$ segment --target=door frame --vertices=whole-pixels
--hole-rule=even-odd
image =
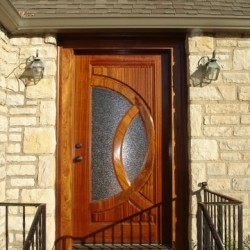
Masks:
[[[57,157],[56,190],[56,249],[72,249],[72,213],[71,209],[72,191],[72,170],[73,164],[72,160],[73,134],[72,128],[73,122],[73,93],[75,78],[75,74],[74,55],[77,50],[83,50],[89,54],[127,54],[131,53],[138,54],[151,54],[156,53],[163,56],[167,53],[171,55],[172,72],[163,72],[163,79],[170,76],[172,87],[171,95],[172,99],[171,102],[172,118],[171,122],[172,130],[172,148],[167,148],[166,151],[169,155],[171,168],[168,173],[173,178],[168,187],[171,189],[171,197],[167,197],[172,200],[171,209],[172,215],[167,215],[172,217],[172,232],[165,232],[170,234],[173,247],[177,249],[188,249],[188,237],[189,185],[188,157],[187,106],[186,62],[185,49],[185,34],[167,34],[160,32],[147,33],[140,31],[138,32],[93,32],[81,34],[63,34],[58,36],[59,52],[59,73],[57,131]]]

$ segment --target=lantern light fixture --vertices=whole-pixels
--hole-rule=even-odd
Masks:
[[[206,65],[206,69],[205,76],[206,79],[212,81],[216,81],[218,78],[220,71],[220,66],[217,62],[217,58],[216,60],[215,55],[216,57],[215,52],[214,50],[213,53],[211,60],[210,58]]]
[[[44,69],[44,65],[40,58],[39,59],[38,53],[38,49],[36,52],[36,55],[33,60],[30,66],[32,77],[34,81],[34,83],[38,83],[43,77]]]

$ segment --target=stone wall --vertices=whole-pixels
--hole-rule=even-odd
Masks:
[[[6,150],[8,138],[7,134],[8,130],[8,117],[7,119],[8,114],[6,104],[6,90],[5,71],[6,59],[3,54],[2,51],[8,51],[8,48],[9,40],[4,30],[0,26],[0,201],[5,201],[5,195],[6,173],[6,163],[5,165],[6,157]],[[3,239],[4,225],[4,212],[3,208],[0,208],[0,249],[4,249],[4,248],[5,243]]]
[[[55,233],[55,158],[56,136],[55,125],[56,127],[56,95],[57,51],[56,40],[54,36],[50,35],[26,37],[8,37],[4,31],[0,31],[0,200],[10,202],[22,202],[47,203],[47,245],[48,249],[52,249]],[[45,67],[44,78],[35,85],[29,76],[28,64],[38,49],[40,57],[44,63]],[[15,230],[17,226],[17,210],[12,210],[13,217],[10,221],[10,229],[14,230],[10,237],[10,241],[16,242],[21,238],[20,233]]]
[[[209,188],[242,200],[244,204],[244,236],[250,234],[250,113],[250,43],[250,37],[232,36],[220,36],[190,36],[187,40],[189,98],[190,102],[189,109],[190,160],[191,196],[192,239],[196,242],[196,196],[192,193],[199,189],[198,184],[203,181],[208,181]],[[55,227],[55,185],[56,107],[56,89],[57,49],[55,37],[50,35],[26,37],[9,37],[2,28],[0,34],[0,201],[19,202],[45,202],[47,206],[47,233],[48,249],[52,249]],[[45,66],[44,78],[38,84],[34,85],[27,76],[26,62],[30,57],[35,55],[37,48]],[[218,62],[222,67],[221,74],[216,82],[206,82],[202,77],[203,60],[207,56],[211,58],[213,50],[216,50]],[[20,235],[13,233],[11,237],[11,241],[19,240]],[[0,227],[4,224],[1,217],[4,211],[0,210]],[[16,225],[16,217],[12,224],[13,229]],[[0,249],[2,245],[0,236]],[[12,211],[15,216],[16,211]]]
[[[250,37],[232,36],[222,36],[190,36],[187,41],[189,70],[190,74],[188,77],[190,100],[189,110],[190,122],[189,126],[190,132],[190,167],[192,198],[191,215],[193,219],[192,228],[192,237],[195,242],[196,236],[196,197],[193,192],[199,190],[198,183],[206,180],[210,189],[226,194],[243,201],[244,211],[244,237],[250,234],[250,122]],[[205,62],[206,58],[200,59],[204,56],[208,56],[211,58],[213,50],[216,51],[218,62],[221,66],[221,72],[218,80],[214,82],[205,82],[202,78],[202,66]],[[198,68],[198,61],[200,65]]]

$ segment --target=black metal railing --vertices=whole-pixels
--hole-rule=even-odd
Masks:
[[[4,227],[3,225],[4,232],[0,232],[0,235],[6,239],[2,243],[2,249],[8,250],[10,246],[11,248],[27,250],[33,249],[40,250],[46,250],[46,204],[28,203],[0,203],[0,207],[1,211],[0,215],[4,222]],[[30,212],[35,209],[37,210],[33,214],[34,217],[31,217],[32,212]],[[21,239],[19,238],[22,234]]]
[[[202,183],[203,201],[198,202],[198,249],[213,250],[242,250],[243,227],[243,223],[242,202],[238,200],[232,198],[212,191],[207,188],[207,182]]]

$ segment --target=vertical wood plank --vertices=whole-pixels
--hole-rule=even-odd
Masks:
[[[72,83],[74,86],[74,57],[73,50],[61,48],[60,51],[60,67],[59,71],[60,73],[58,107],[59,112],[57,121],[58,127],[57,163],[56,197],[57,206],[56,216],[57,214],[56,237],[56,249],[68,250],[72,248],[72,241],[70,236],[72,235],[72,215],[71,211],[72,197],[71,189],[72,191],[72,132],[73,120],[72,122],[73,107],[72,103],[73,97],[73,90]]]

